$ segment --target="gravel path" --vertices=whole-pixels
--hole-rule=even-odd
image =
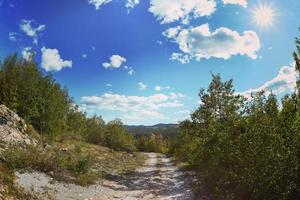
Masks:
[[[175,199],[186,200],[193,199],[193,195],[188,181],[169,158],[162,154],[150,153],[144,153],[148,157],[143,167],[132,173],[122,177],[116,176],[111,176],[106,180],[100,182],[94,185],[87,187],[82,187],[77,185],[60,183],[52,180],[47,175],[40,173],[22,173],[24,174],[17,173],[17,181],[20,186],[29,191],[31,190],[40,193],[46,200],[46,193],[58,200],[68,200],[72,199],[79,200],[105,200],[114,199],[135,200],[139,199],[152,200],[171,200]]]

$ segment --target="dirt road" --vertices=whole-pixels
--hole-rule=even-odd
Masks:
[[[82,200],[100,200],[113,199],[136,200],[140,199],[149,200],[174,200],[172,199],[188,200],[193,199],[193,196],[189,182],[185,177],[182,172],[180,172],[173,162],[163,154],[149,153],[144,153],[147,158],[143,167],[132,173],[125,176],[111,176],[107,178],[109,179],[88,187],[83,187],[72,184],[67,184],[51,181],[50,177],[40,173],[33,173],[17,174],[19,186],[20,185],[27,190],[32,190],[38,192],[42,195],[49,194],[56,199],[63,200],[75,199]]]

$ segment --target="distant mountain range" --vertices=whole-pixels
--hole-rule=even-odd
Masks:
[[[156,134],[160,134],[166,136],[170,136],[175,135],[178,129],[179,125],[177,124],[164,124],[160,123],[162,124],[151,125],[153,126],[135,125],[127,125],[125,126],[130,133],[137,135],[145,135]]]

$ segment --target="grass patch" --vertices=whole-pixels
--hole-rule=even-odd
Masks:
[[[108,174],[121,174],[130,172],[141,166],[145,160],[138,152],[131,153],[115,151],[105,147],[98,145],[89,144],[81,141],[71,139],[52,143],[51,145],[45,148],[44,145],[20,147],[16,145],[11,145],[2,152],[1,157],[7,167],[13,171],[20,170],[45,172],[56,180],[71,183],[73,183],[84,186],[92,184],[98,180],[105,177]]]
[[[16,170],[34,170],[43,172],[48,174],[58,180],[68,182],[73,182],[82,185],[86,183],[93,183],[94,179],[93,173],[91,171],[92,162],[92,157],[88,154],[76,151],[66,151],[61,149],[55,148],[49,148],[45,149],[40,146],[28,146],[24,148],[14,145],[7,147],[2,154],[2,157],[7,166],[11,169]],[[83,177],[87,177],[88,181],[83,179]]]
[[[60,142],[53,144],[60,148],[66,148],[70,151],[78,151],[78,147],[80,147],[80,152],[86,154],[90,155],[93,159],[91,167],[93,172],[96,173],[99,178],[104,178],[106,174],[122,174],[134,171],[144,163],[144,157],[140,153],[136,152],[131,153],[119,151],[115,151],[109,148],[98,145],[91,144],[76,140],[65,140],[64,142]]]

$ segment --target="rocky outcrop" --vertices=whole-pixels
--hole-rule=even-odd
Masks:
[[[34,144],[37,142],[31,138],[26,132],[27,128],[25,121],[21,118],[19,116],[4,105],[0,105],[0,142],[6,144],[22,144],[27,145]]]

